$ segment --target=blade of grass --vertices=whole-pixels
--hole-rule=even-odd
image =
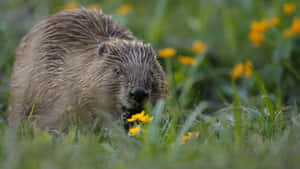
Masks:
[[[162,112],[163,114],[165,104],[164,101],[160,100],[159,100],[153,110],[154,118],[154,119],[151,123],[149,127],[148,132],[146,136],[147,140],[152,144],[158,144],[160,140],[160,123],[162,116]]]
[[[26,120],[25,126],[29,125],[30,120],[32,119],[33,113],[35,109],[35,106],[38,100],[40,93],[38,93],[35,97],[32,105],[31,110],[28,117],[27,118],[27,122]]]
[[[276,119],[275,118],[276,115],[274,110],[274,106],[268,94],[267,90],[266,90],[262,81],[257,73],[253,70],[253,75],[255,79],[260,91],[263,96],[262,95],[264,103],[267,108],[268,112],[270,115],[270,117],[272,121]]]
[[[236,144],[240,145],[242,136],[242,119],[241,117],[243,112],[242,111],[241,107],[242,107],[240,98],[239,98],[235,82],[234,78],[232,78],[232,84],[234,92],[234,106],[233,110],[234,116],[234,128],[235,140]]]
[[[194,66],[190,69],[189,70],[187,74],[188,78],[189,77],[184,87],[182,92],[179,97],[179,101],[182,105],[184,107],[188,103],[187,98],[186,100],[188,94],[192,88],[193,83],[194,85],[195,78],[194,76],[196,75],[197,69],[202,62],[204,61],[205,55],[203,52],[202,54],[198,54],[196,59],[196,63],[195,66]]]

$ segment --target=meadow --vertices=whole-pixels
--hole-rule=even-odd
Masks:
[[[191,0],[187,1],[173,0],[80,0],[76,1],[66,0],[0,0],[0,169],[61,169],[70,168],[75,169],[104,168],[120,169],[149,168],[192,168],[221,169],[300,168],[300,85],[300,14],[300,0]],[[154,107],[147,107],[145,113],[132,117],[132,121],[144,121],[144,124],[136,125],[126,134],[121,126],[116,124],[96,130],[91,130],[76,124],[72,125],[67,133],[56,132],[52,133],[32,127],[29,123],[22,127],[16,128],[9,127],[5,118],[9,102],[9,79],[12,69],[15,51],[21,38],[32,26],[45,17],[63,10],[70,10],[82,7],[101,10],[128,27],[141,40],[151,43],[157,52],[159,60],[163,66],[168,79],[169,95],[166,103],[160,102]]]

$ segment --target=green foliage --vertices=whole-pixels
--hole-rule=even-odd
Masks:
[[[0,5],[0,73],[0,169],[70,168],[74,169],[91,168],[228,168],[298,168],[300,153],[300,117],[299,113],[300,87],[300,35],[296,34],[289,38],[283,36],[285,30],[290,28],[295,18],[300,18],[300,1],[272,0],[196,0],[192,1],[164,0],[145,1],[137,0],[104,0],[100,2],[93,0],[78,0],[79,5],[87,7],[97,2],[103,11],[129,27],[138,38],[151,43],[157,51],[164,48],[173,48],[177,50],[177,54],[169,58],[158,57],[167,74],[169,89],[169,97],[167,103],[160,102],[153,108],[148,108],[146,112],[154,116],[154,120],[141,126],[143,130],[136,136],[129,136],[120,125],[106,126],[98,130],[87,129],[74,123],[66,133],[39,130],[31,125],[29,117],[25,127],[15,128],[8,126],[4,117],[7,110],[9,97],[9,82],[15,49],[23,35],[37,22],[47,16],[63,10],[71,0],[1,0]],[[264,20],[270,21],[274,17],[281,19],[278,26],[269,26],[264,35],[264,42],[258,48],[249,38],[252,23]],[[294,2],[297,8],[293,15],[287,16],[283,10],[283,5],[288,2]],[[132,11],[123,17],[115,11],[124,4],[132,4]],[[205,51],[195,52],[192,46],[195,41],[201,41],[207,46]],[[237,63],[243,64],[242,73],[238,79],[231,76]],[[195,64],[187,65],[179,62],[183,55],[195,58]],[[200,132],[199,136],[189,136],[189,132]],[[245,67],[248,60],[254,65]],[[251,71],[248,78],[246,74],[246,70]],[[189,139],[182,145],[184,137]]]

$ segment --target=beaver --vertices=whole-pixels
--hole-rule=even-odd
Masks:
[[[40,128],[63,129],[67,127],[70,122],[70,114],[77,112],[81,121],[88,124],[92,123],[95,119],[106,120],[103,115],[108,114],[115,119],[125,114],[142,112],[147,101],[153,105],[160,99],[166,99],[168,91],[165,74],[157,59],[157,55],[151,45],[138,40],[129,29],[115,20],[110,16],[99,11],[82,8],[82,9],[67,10],[53,15],[43,20],[31,29],[22,39],[17,49],[10,84],[10,102],[8,120],[10,124],[18,124],[29,117],[34,117],[35,125]]]

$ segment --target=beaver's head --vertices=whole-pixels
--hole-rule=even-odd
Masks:
[[[104,86],[108,93],[111,93],[111,100],[107,100],[107,104],[115,104],[115,110],[120,114],[125,112],[133,114],[141,112],[144,108],[146,102],[149,101],[154,105],[158,99],[167,97],[167,87],[164,73],[156,57],[156,54],[151,45],[137,41],[116,40],[99,44],[98,53],[101,58],[101,72],[103,81],[99,82],[103,86]]]

